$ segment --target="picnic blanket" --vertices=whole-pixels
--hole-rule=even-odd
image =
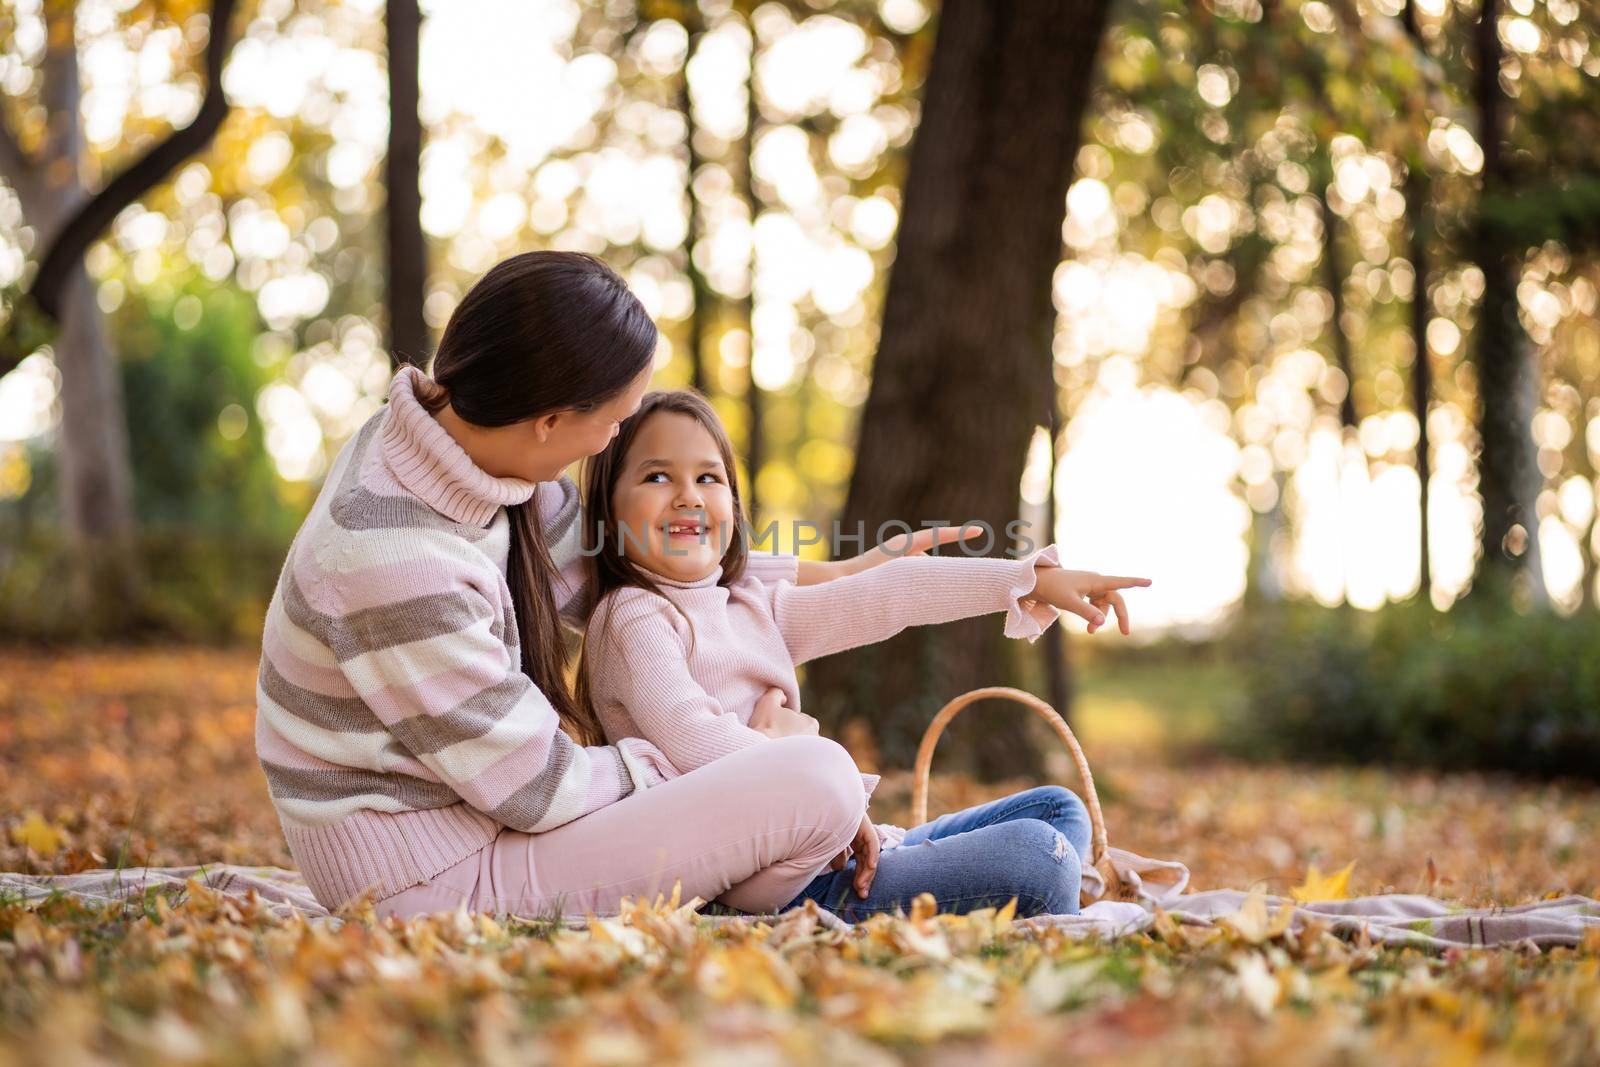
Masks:
[[[1269,916],[1276,918],[1279,908],[1293,908],[1288,928],[1297,930],[1313,920],[1354,935],[1363,930],[1371,941],[1413,945],[1424,949],[1575,946],[1589,927],[1600,926],[1600,900],[1574,895],[1513,905],[1469,909],[1442,899],[1418,894],[1389,894],[1307,903],[1257,893]],[[243,899],[251,890],[275,914],[329,919],[329,911],[317,902],[297,872],[270,867],[207,866],[88,871],[71,875],[27,875],[0,873],[0,894],[34,903],[59,892],[89,903],[109,904],[141,895],[151,887],[181,888],[194,876],[215,891]],[[1112,939],[1143,931],[1155,922],[1158,908],[1180,923],[1208,926],[1239,916],[1252,895],[1236,888],[1184,893],[1189,871],[1170,861],[1151,861],[1112,849],[1114,863],[1139,868],[1144,890],[1137,902],[1094,900],[1077,915],[1046,916],[1017,920],[1024,927],[1055,927],[1071,935]],[[716,923],[777,919],[773,915],[707,917]],[[823,912],[823,924],[848,929],[849,924]],[[567,917],[566,925],[583,926],[582,917]]]

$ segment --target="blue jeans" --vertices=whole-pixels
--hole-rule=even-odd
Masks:
[[[786,908],[799,906],[807,899],[853,923],[879,912],[909,911],[913,898],[926,891],[934,896],[939,912],[962,913],[985,907],[999,906],[1016,897],[1018,916],[1078,913],[1081,867],[1090,848],[1091,826],[1085,805],[1073,791],[1057,786],[1045,786],[956,812],[908,830],[901,845],[881,853],[875,878],[867,898],[858,897],[853,886],[854,860],[839,871],[820,874]]]

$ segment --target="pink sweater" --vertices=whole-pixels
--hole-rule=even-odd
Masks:
[[[887,639],[910,625],[934,624],[1005,610],[1005,636],[1034,641],[1058,614],[1056,608],[1023,599],[1035,587],[1035,566],[1060,566],[1056,546],[1052,545],[1019,559],[907,556],[825,584],[801,587],[757,572],[722,586],[720,569],[693,583],[656,578],[673,603],[637,586],[614,590],[601,601],[589,623],[591,694],[608,739],[643,738],[664,753],[678,771],[686,772],[768,738],[747,726],[757,699],[772,685],[784,690],[788,708],[801,709],[796,667],[812,659]]]
[[[581,620],[590,597],[581,584],[578,493],[570,479],[538,484],[491,476],[478,468],[417,400],[421,371],[403,367],[391,384],[388,406],[369,420],[341,452],[292,545],[265,620],[258,687],[257,752],[291,852],[318,900],[331,907],[370,889],[380,898],[427,880],[483,847],[504,827],[535,833],[562,825],[671,775],[672,769],[648,743],[634,739],[617,746],[580,747],[561,731],[552,705],[520,670],[520,640],[505,574],[510,531],[504,507],[535,497],[557,574],[558,599],[564,618]],[[771,577],[794,578],[795,559],[769,556],[758,564]]]

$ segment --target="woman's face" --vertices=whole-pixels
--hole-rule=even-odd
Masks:
[[[612,507],[622,554],[637,565],[656,574],[678,581],[693,581],[707,576],[718,566],[734,532],[734,502],[726,470],[715,440],[699,421],[684,413],[662,411],[650,416],[634,438],[623,461],[613,494]]]
[[[556,480],[571,464],[602,451],[617,433],[621,422],[636,411],[649,384],[652,368],[648,367],[617,396],[588,411],[564,410],[502,428],[497,432],[506,435],[497,445],[502,470],[490,473],[507,473],[525,480],[539,482]]]

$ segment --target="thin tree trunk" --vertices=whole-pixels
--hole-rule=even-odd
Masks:
[[[1429,484],[1431,465],[1428,417],[1432,386],[1431,356],[1426,335],[1429,316],[1429,271],[1428,236],[1430,231],[1428,182],[1421,172],[1419,160],[1414,162],[1407,175],[1405,191],[1410,229],[1410,255],[1414,276],[1410,320],[1415,352],[1412,370],[1412,398],[1414,415],[1418,424],[1415,464],[1420,487],[1420,563],[1419,594],[1425,601],[1431,598],[1430,530],[1429,523]]]
[[[117,633],[138,616],[139,592],[133,479],[119,369],[83,261],[84,253],[118,214],[210,142],[229,111],[220,74],[230,49],[234,0],[214,0],[204,60],[206,88],[194,120],[158,141],[90,197],[83,180],[85,153],[79,114],[82,101],[75,26],[76,5],[51,1],[42,6],[46,32],[41,101],[48,125],[37,153],[28,153],[0,114],[0,168],[21,200],[24,214],[39,236],[39,266],[0,337],[0,376],[10,372],[33,349],[49,341],[61,376],[62,419],[58,439],[60,513],[68,548],[71,575],[64,588],[69,615],[85,633]]]
[[[1594,585],[1596,562],[1592,536],[1596,519],[1591,515],[1591,521],[1576,532],[1581,563],[1581,569],[1578,604],[1579,608],[1595,606],[1596,601]],[[1578,470],[1589,483],[1590,500],[1594,501],[1594,485],[1596,470],[1586,445],[1580,445],[1579,450],[1580,459],[1577,465]],[[1580,427],[1588,420],[1586,414],[1580,414]]]
[[[105,334],[92,283],[80,260],[67,272],[53,352],[61,377],[61,420],[58,436],[61,517],[67,538],[71,579],[67,590],[71,615],[87,633],[115,633],[126,627],[136,611],[138,578],[130,450],[118,366]],[[73,5],[45,4],[48,46],[44,61],[44,100],[50,129],[43,148],[42,200],[31,207],[43,246],[53,242],[88,198],[81,179],[84,150],[79,114],[81,94]]]
[[[1075,676],[1069,657],[1069,647],[1063,627],[1056,625],[1047,630],[1039,642],[1044,663],[1049,703],[1071,724],[1073,718],[1071,711],[1076,694]],[[1045,507],[1045,538],[1047,543],[1056,541],[1059,518],[1056,486],[1062,423],[1059,392],[1051,403],[1049,427],[1049,469]]]
[[[1225,254],[1224,261],[1234,270],[1234,286],[1221,296],[1202,288],[1198,299],[1191,305],[1186,324],[1191,349],[1178,372],[1178,387],[1186,386],[1195,367],[1204,367],[1216,373],[1238,354],[1232,336],[1241,309],[1257,292],[1262,271],[1272,245],[1259,237],[1248,235]]]
[[[688,47],[679,88],[679,109],[685,122],[685,143],[687,155],[687,227],[683,245],[684,269],[691,286],[693,299],[686,337],[690,367],[690,385],[697,391],[707,393],[707,379],[703,350],[707,316],[713,302],[713,293],[693,257],[702,218],[699,199],[694,187],[695,176],[703,161],[695,144],[697,129],[688,67],[696,56],[705,28],[697,8],[692,6],[688,18],[692,23],[689,27]]]
[[[1484,277],[1474,348],[1481,407],[1479,485],[1483,506],[1482,549],[1475,586],[1493,591],[1523,579],[1534,602],[1547,600],[1541,570],[1535,500],[1543,483],[1530,430],[1539,388],[1531,345],[1518,316],[1517,288],[1521,258],[1515,235],[1492,223],[1481,209],[1472,243],[1474,257]],[[1504,151],[1503,92],[1499,82],[1501,47],[1497,31],[1499,0],[1482,0],[1480,18],[1473,32],[1476,64],[1474,94],[1479,120],[1478,140],[1484,155],[1481,196],[1484,203],[1512,194],[1512,181]]]
[[[861,422],[855,469],[843,515],[843,534],[875,542],[898,531],[891,523],[982,522],[993,532],[990,554],[1008,549],[1020,502],[1019,483],[1034,426],[1047,422],[1055,399],[1050,346],[1039,342],[1055,319],[1049,287],[1062,253],[1060,232],[1096,55],[1110,4],[1105,0],[1035,0],[997,5],[984,0],[949,0],[943,5],[908,173],[896,259],[889,281],[880,345]],[[861,717],[887,763],[907,766],[933,709],[963,690],[1008,679],[1008,657],[995,619],[982,618],[936,628],[916,628],[885,643],[819,662],[810,675],[807,708],[834,731]],[[984,776],[1037,772],[1042,765],[1025,718],[991,711],[956,723],[950,755]]]
[[[1350,341],[1343,322],[1345,272],[1338,244],[1338,216],[1328,203],[1328,187],[1335,178],[1330,143],[1317,146],[1312,182],[1322,229],[1321,265],[1324,285],[1328,290],[1332,306],[1330,321],[1330,345],[1335,362],[1346,379],[1346,391],[1340,405],[1340,419],[1347,438],[1359,428],[1359,415],[1354,403],[1355,379]],[[1320,54],[1299,56],[1310,88],[1311,106],[1318,108],[1325,107],[1327,98],[1324,59]],[[1281,8],[1274,4],[1266,13],[1273,24],[1280,18]]]
[[[1322,227],[1322,262],[1323,282],[1331,298],[1332,309],[1329,327],[1332,351],[1336,364],[1346,379],[1346,391],[1340,403],[1340,421],[1348,435],[1359,430],[1359,418],[1354,399],[1355,383],[1351,343],[1343,321],[1345,272],[1338,244],[1338,216],[1328,203],[1326,184],[1332,177],[1331,164],[1318,182],[1317,197]]]
[[[422,311],[426,297],[427,251],[421,226],[420,159],[423,135],[419,113],[419,44],[421,16],[417,0],[387,0],[386,15],[390,119],[389,141],[385,164],[387,244],[386,290],[388,345],[393,363],[426,366],[431,354],[431,336]]]
[[[138,595],[138,567],[131,463],[119,371],[87,271],[81,264],[75,268],[64,294],[63,324],[55,346],[56,363],[61,375],[61,417],[58,452],[62,516],[72,552],[72,603],[84,610],[78,616],[85,631],[112,634],[123,631],[135,617]]]
[[[750,254],[748,291],[741,305],[748,341],[745,402],[747,415],[746,463],[749,476],[745,494],[751,519],[759,523],[759,473],[765,461],[764,420],[764,398],[755,376],[755,327],[754,312],[758,271],[758,255],[752,232]],[[760,110],[756,69],[759,41],[755,24],[752,20],[747,22],[750,39],[750,65],[747,88],[746,127],[743,144],[742,191],[748,207],[752,229],[760,216],[761,202],[754,173],[754,151],[760,120]]]
[[[1429,242],[1432,232],[1430,183],[1424,169],[1427,121],[1422,92],[1418,92],[1409,105],[1411,123],[1416,138],[1408,165],[1405,187],[1406,212],[1409,225],[1409,254],[1414,276],[1410,321],[1415,351],[1412,376],[1412,402],[1418,429],[1415,462],[1419,483],[1419,596],[1431,604],[1430,519],[1429,515],[1431,459],[1428,419],[1432,388],[1431,354],[1426,335],[1430,312],[1430,269]],[[1402,25],[1418,58],[1426,58],[1428,53],[1412,0],[1406,0],[1401,13]]]

